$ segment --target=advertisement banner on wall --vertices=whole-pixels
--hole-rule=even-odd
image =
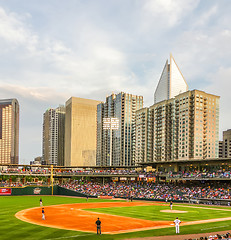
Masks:
[[[11,195],[11,188],[0,188],[0,195]]]
[[[40,194],[42,189],[40,188],[34,188],[34,191],[33,189],[34,194]]]

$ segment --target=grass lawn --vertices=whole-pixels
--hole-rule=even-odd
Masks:
[[[186,207],[174,205],[173,210],[187,211],[187,213],[171,213],[159,212],[162,210],[170,210],[170,209],[168,205],[164,206],[153,205],[155,206],[142,206],[124,207],[104,208],[90,209],[86,209],[88,210],[96,212],[106,213],[110,214],[123,216],[143,219],[155,221],[172,221],[177,217],[182,221],[186,222],[187,221],[193,221],[210,219],[215,218],[220,218],[231,217],[231,211],[223,211],[219,209],[213,208],[207,209],[199,208],[195,208],[195,206],[190,207]]]
[[[38,207],[40,196],[0,196],[0,240],[18,239],[33,240],[45,239],[49,240],[60,239],[71,239],[96,240],[100,239],[107,240],[121,239],[135,237],[155,236],[162,235],[170,235],[174,234],[174,228],[159,229],[114,235],[104,235],[98,236],[92,233],[64,230],[40,226],[27,223],[15,218],[15,213],[21,210],[34,207]],[[151,220],[174,220],[177,215],[182,221],[188,221],[204,219],[227,217],[231,217],[231,212],[219,210],[192,208],[190,208],[174,205],[173,209],[187,211],[189,213],[179,214],[160,213],[160,209],[169,209],[169,206],[152,206],[132,207],[114,208],[92,209],[95,213],[96,211],[126,216]],[[227,230],[231,230],[231,221],[223,221],[223,222],[200,224],[201,225],[182,226],[180,229],[182,234],[197,233],[217,231]],[[87,199],[52,196],[43,196],[42,198],[45,206],[51,205],[75,203],[85,203]],[[111,201],[113,200],[89,199],[88,202],[96,202]]]

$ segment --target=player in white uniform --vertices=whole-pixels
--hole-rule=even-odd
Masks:
[[[175,226],[176,230],[176,233],[179,233],[179,226],[181,222],[178,218],[178,216],[174,221]]]
[[[45,212],[43,207],[42,210],[42,220],[45,220]]]
[[[43,205],[42,198],[40,198],[40,205],[42,208]]]

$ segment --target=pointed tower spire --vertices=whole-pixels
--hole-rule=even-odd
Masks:
[[[181,93],[188,91],[188,85],[183,76],[172,55],[171,53],[170,55],[170,61],[169,65],[167,60],[163,70],[161,76],[154,94],[154,103],[155,103],[172,98],[180,94]]]

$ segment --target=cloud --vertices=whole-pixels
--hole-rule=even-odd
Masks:
[[[214,76],[211,76],[210,84],[207,86],[205,90],[210,93],[220,96],[220,139],[222,139],[222,132],[226,130],[231,128],[230,121],[231,117],[230,104],[231,100],[230,89],[231,85],[230,81],[231,75],[231,67],[226,68],[222,67],[221,67],[217,70],[218,71],[212,75]]]
[[[198,5],[200,1],[198,0],[186,0],[188,1],[182,0],[146,0],[143,8],[146,12],[147,13],[155,19],[158,20],[159,25],[161,21],[162,22],[165,22],[165,25],[172,27],[177,24],[181,22],[183,18],[193,11]]]
[[[190,30],[181,34],[178,39],[175,43],[175,48],[172,53],[177,53],[175,56],[177,61],[181,62],[180,67],[186,79],[190,83],[189,86],[191,88],[204,88],[210,82],[212,77],[220,67],[228,65],[230,61],[231,48],[229,46],[231,39],[231,31],[225,28],[224,29],[220,28],[218,30],[216,25],[214,28],[207,31],[197,30]]]
[[[26,14],[22,16],[20,16],[15,13],[9,12],[9,13],[4,10],[4,9],[0,7],[0,38],[1,42],[4,41],[4,45],[5,44],[12,47],[23,46],[21,45],[26,46],[27,50],[34,49],[34,45],[38,44],[38,40],[36,35],[32,33],[29,29],[25,29],[23,20],[29,16]]]
[[[58,39],[54,39],[50,36],[43,37],[31,30],[23,18],[12,12],[7,12],[0,8],[0,17],[5,21],[2,21],[2,29],[9,29],[0,33],[0,46],[7,45],[3,48],[7,50],[7,58],[0,60],[0,64],[6,62],[8,57],[12,65],[7,65],[0,74],[1,79],[0,83],[8,82],[13,84],[16,72],[18,82],[29,87],[36,87],[43,86],[49,88],[54,88],[58,91],[62,90],[66,91],[70,88],[72,89],[71,94],[86,94],[91,88],[106,87],[113,88],[124,83],[127,73],[128,76],[125,56],[120,50],[110,45],[107,35],[102,31],[97,29],[94,25],[86,24],[88,31],[83,27],[78,30],[82,33],[81,39],[87,39],[84,45],[70,48],[65,43]],[[94,37],[89,38],[92,33]]]
[[[202,12],[202,13],[198,18],[193,25],[194,29],[196,27],[208,26],[208,22],[214,17],[217,15],[218,11],[218,6],[216,5],[213,6],[206,10],[208,11]]]
[[[10,95],[13,96],[17,96],[18,98],[22,98],[27,100],[40,101],[51,103],[56,102],[57,97],[58,98],[62,99],[62,100],[67,98],[68,94],[60,93],[57,92],[52,88],[41,87],[37,88],[30,87],[26,87],[19,85],[15,85],[5,84],[0,86],[0,89],[2,97],[6,97]]]

